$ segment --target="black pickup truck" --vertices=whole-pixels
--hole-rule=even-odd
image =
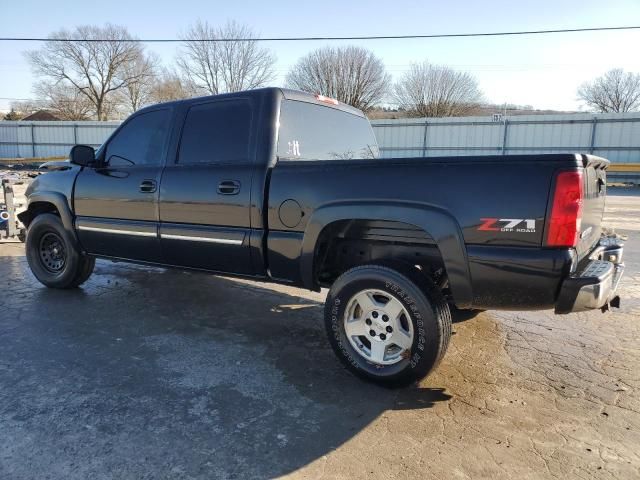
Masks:
[[[26,253],[32,272],[46,287],[75,288],[90,277],[96,257],[256,278],[317,290],[329,288],[325,309],[326,327],[331,345],[348,368],[366,378],[389,384],[403,384],[425,376],[444,356],[451,334],[451,309],[551,309],[563,313],[616,306],[620,299],[614,293],[623,270],[621,242],[601,231],[608,161],[594,156],[574,154],[381,159],[371,126],[361,111],[322,96],[272,88],[159,104],[140,110],[127,119],[96,152],[88,146],[74,146],[68,162],[39,177],[28,189],[28,209],[19,216],[27,230]]]

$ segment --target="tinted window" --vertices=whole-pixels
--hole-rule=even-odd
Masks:
[[[375,158],[379,156],[378,146],[368,119],[333,108],[299,101],[286,100],[281,105],[280,126],[278,142],[278,155],[280,159],[295,160],[333,160]]]
[[[249,149],[251,125],[251,106],[249,100],[234,100],[214,102],[194,106],[189,109],[183,130],[178,159],[179,164],[228,163],[240,163],[249,161]]]
[[[164,109],[141,114],[129,120],[116,134],[109,142],[106,149],[106,158],[110,165],[160,165],[163,161],[162,157],[167,136],[169,121],[169,110]]]

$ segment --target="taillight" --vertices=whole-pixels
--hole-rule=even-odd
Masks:
[[[581,225],[583,200],[583,180],[582,171],[560,172],[556,179],[555,190],[553,196],[553,201],[548,226],[546,242],[546,246],[557,247],[575,247],[578,243]]]

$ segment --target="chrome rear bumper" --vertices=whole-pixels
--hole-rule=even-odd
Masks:
[[[563,281],[558,299],[555,308],[555,313],[562,314],[598,309],[605,311],[612,307],[619,307],[620,301],[619,297],[615,294],[624,270],[623,257],[623,244],[618,237],[603,237],[590,256],[589,262],[579,271],[572,274]]]

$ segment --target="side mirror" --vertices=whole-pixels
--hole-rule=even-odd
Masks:
[[[71,150],[69,155],[70,163],[82,166],[89,166],[95,162],[95,152],[93,148],[89,146],[83,145],[75,145]]]

